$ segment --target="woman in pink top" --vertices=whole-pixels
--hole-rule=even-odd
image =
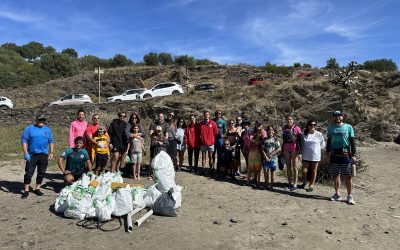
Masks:
[[[289,115],[286,117],[287,123],[282,129],[283,145],[283,152],[287,168],[287,174],[289,186],[291,191],[297,190],[298,167],[297,166],[298,154],[300,149],[299,145],[300,141],[301,128],[295,124],[292,116]]]
[[[77,113],[77,119],[73,121],[70,125],[69,142],[70,147],[73,148],[75,147],[74,141],[76,137],[81,136],[83,137],[87,127],[87,123],[85,120],[85,113],[83,110],[79,110]]]

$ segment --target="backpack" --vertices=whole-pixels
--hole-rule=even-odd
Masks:
[[[282,136],[284,144],[285,143],[293,143],[297,142],[297,135],[294,134],[294,129],[299,126],[296,125],[292,125],[294,126],[290,129],[287,129],[286,125],[283,130],[283,136]]]

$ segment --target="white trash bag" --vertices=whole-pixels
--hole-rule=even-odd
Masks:
[[[123,188],[119,188],[115,193],[115,208],[113,212],[112,211],[112,215],[117,216],[122,216],[127,214],[133,210],[131,191],[131,189],[129,185],[127,187]]]
[[[181,207],[182,199],[181,191],[183,188],[181,186],[177,185],[173,188],[172,198],[173,196],[173,198],[176,202],[174,209],[176,209],[180,207]]]
[[[104,200],[95,200],[96,206],[95,212],[98,219],[98,220],[102,222],[107,221],[111,219],[111,215],[115,208],[115,198],[113,193],[112,195],[108,195],[106,199]]]
[[[146,193],[146,189],[137,187],[135,187],[131,189],[132,203],[133,210],[134,209],[140,207],[145,207],[146,203],[145,205],[144,198],[144,194]]]
[[[157,199],[157,198],[161,196],[163,194],[156,188],[157,184],[154,184],[148,188],[146,193],[144,194],[143,199],[146,206],[147,207],[152,207]]]
[[[166,152],[162,151],[160,153],[155,156],[151,163],[151,165],[156,180],[161,186],[164,192],[168,191],[169,189],[174,187],[176,186],[175,181],[175,172],[173,163],[170,157]]]

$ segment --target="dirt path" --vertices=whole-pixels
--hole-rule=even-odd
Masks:
[[[333,194],[333,187],[319,185],[312,194],[303,191],[290,192],[286,189],[277,188],[275,192],[256,190],[231,183],[217,181],[183,172],[178,173],[176,182],[185,187],[183,191],[183,203],[177,218],[152,217],[142,226],[134,229],[132,234],[125,233],[123,229],[113,232],[105,232],[80,228],[75,225],[76,221],[63,218],[51,212],[50,208],[55,199],[55,192],[61,188],[60,175],[51,173],[46,181],[45,196],[39,198],[31,193],[27,200],[20,200],[23,175],[22,163],[0,163],[0,219],[1,223],[0,236],[0,249],[14,249],[18,248],[37,249],[70,249],[74,247],[98,249],[126,249],[133,246],[138,249],[221,249],[307,249],[335,249],[339,247],[347,249],[397,249],[400,244],[400,215],[400,184],[397,180],[399,175],[397,167],[399,159],[400,146],[393,144],[381,144],[368,148],[358,148],[369,168],[356,178],[354,196],[357,206],[351,206],[343,202],[331,202],[326,199]],[[146,186],[151,184],[148,180],[143,182]],[[279,181],[283,182],[285,178],[279,177]]]

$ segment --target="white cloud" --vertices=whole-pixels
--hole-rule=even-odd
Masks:
[[[8,19],[13,21],[18,22],[26,23],[40,20],[40,18],[27,14],[16,13],[4,10],[0,10],[0,17],[3,18]]]

